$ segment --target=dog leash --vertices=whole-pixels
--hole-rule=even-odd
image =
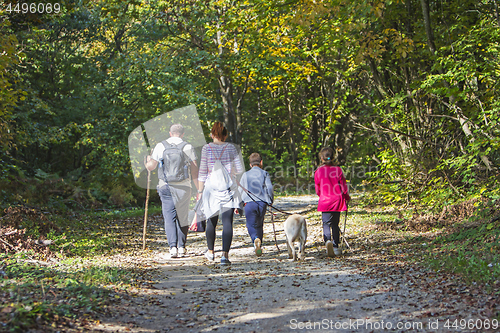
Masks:
[[[277,242],[276,231],[274,221],[274,215],[276,214],[272,213],[271,209],[269,209],[269,211],[271,215],[271,224],[272,222],[274,236],[275,244],[277,248],[278,254],[280,254],[280,250]]]
[[[274,209],[279,212],[288,215],[293,215],[292,213],[286,212],[276,207],[271,204],[267,204],[267,202],[250,191],[241,185],[241,183],[236,179],[235,179],[238,186],[241,187],[244,192],[248,194],[248,195],[254,202],[258,204],[256,200],[252,197],[254,197],[260,201],[262,202],[266,202],[266,203],[269,207]],[[269,210],[271,214],[274,214],[270,211],[272,210]]]

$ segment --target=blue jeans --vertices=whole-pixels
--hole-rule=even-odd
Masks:
[[[323,212],[322,214],[323,228],[323,232],[325,244],[328,241],[332,241],[332,235],[333,237],[333,243],[334,247],[338,247],[340,243],[340,230],[339,226],[340,216],[341,212]]]
[[[157,189],[159,195],[162,203],[162,211],[164,219],[164,226],[168,244],[170,248],[174,247],[183,248],[185,247],[189,226],[190,225],[181,226],[181,221],[187,220],[187,216],[188,210],[185,209],[187,202],[187,208],[189,208],[190,192],[190,188],[185,186],[174,187],[167,184],[162,186]]]
[[[256,202],[253,201],[246,203],[244,208],[245,212],[247,229],[253,243],[257,237],[262,241],[263,239],[263,228],[265,213],[266,213],[267,203],[260,201]]]

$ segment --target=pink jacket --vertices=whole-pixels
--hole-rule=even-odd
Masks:
[[[325,212],[339,212],[347,210],[347,202],[350,198],[346,181],[341,168],[337,166],[324,165],[317,169],[314,176],[315,182],[315,188],[316,192],[319,197],[318,207],[318,211]]]

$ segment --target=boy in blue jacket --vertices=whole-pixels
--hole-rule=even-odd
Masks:
[[[262,253],[263,227],[266,210],[268,205],[272,205],[274,199],[273,190],[273,186],[268,172],[262,169],[263,165],[262,156],[258,153],[252,153],[249,157],[249,161],[251,169],[243,174],[241,180],[241,184],[244,189],[242,192],[242,198],[245,204],[244,208],[246,219],[246,224],[248,232],[254,245],[256,255],[261,257]],[[248,194],[245,190],[248,190]]]

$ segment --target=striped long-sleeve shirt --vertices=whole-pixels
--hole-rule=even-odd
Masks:
[[[199,170],[198,181],[205,182],[212,170],[216,160],[219,159],[226,169],[229,174],[238,174],[244,172],[243,166],[237,150],[235,146],[229,143],[219,144],[210,143],[203,146],[201,153],[201,158]]]

